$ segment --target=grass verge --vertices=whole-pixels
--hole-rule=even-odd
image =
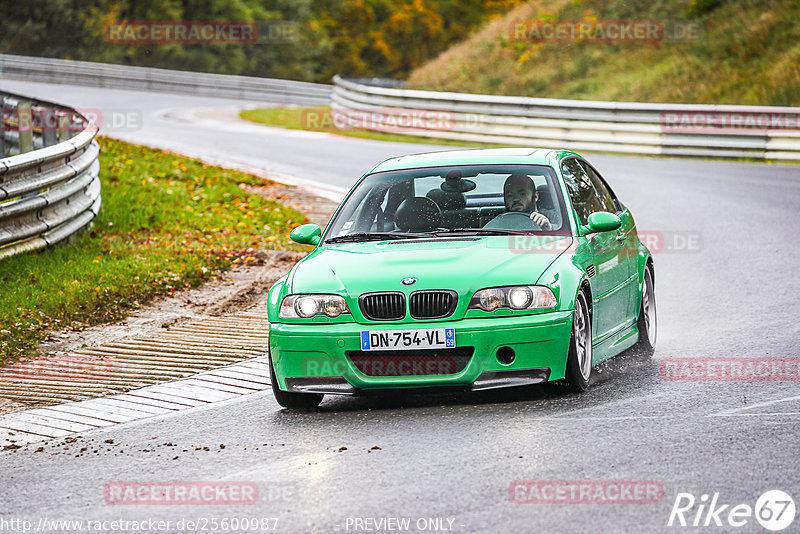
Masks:
[[[221,168],[169,153],[103,137],[100,157],[103,206],[92,227],[76,236],[69,242],[41,252],[13,257],[0,261],[0,365],[31,352],[51,329],[76,328],[118,320],[153,297],[197,285],[216,276],[236,263],[252,261],[253,248],[298,249],[287,237],[293,225],[307,222],[305,216],[276,202],[246,193],[238,184],[262,185],[270,182],[255,176]]]
[[[318,107],[272,108],[246,110],[240,111],[240,118],[265,125],[291,129],[319,132],[381,141],[411,143],[431,144],[460,147],[498,147],[504,145],[487,143],[466,142],[437,138],[367,130],[355,128],[351,129],[340,129],[335,126],[332,119],[329,106]]]

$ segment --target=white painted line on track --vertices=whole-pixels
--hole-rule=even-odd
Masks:
[[[791,397],[781,398],[729,409],[713,414],[711,416],[720,417],[732,416],[767,415],[795,415],[799,412],[774,412],[758,413],[750,412],[750,410],[762,408],[788,402],[800,402],[800,396],[793,396]]]
[[[140,403],[131,402],[124,398],[118,398],[111,397],[102,400],[108,400],[107,406],[115,406],[132,409],[140,412],[153,414],[157,415],[171,412],[173,409],[162,408]]]
[[[242,394],[246,394],[255,391],[254,389],[237,386],[218,382],[211,380],[197,378],[195,384],[203,387],[225,393]]]
[[[169,389],[173,390],[177,394],[179,394],[209,403],[225,400],[236,396],[236,394],[228,394],[211,389],[202,387],[197,387],[194,383],[184,384],[180,381],[169,385]],[[163,392],[166,388],[163,386],[157,390]]]
[[[93,425],[82,423],[66,421],[49,417],[45,415],[35,414],[24,412],[14,414],[16,420],[32,423],[61,430],[72,432],[80,432],[93,429],[98,427]]]
[[[126,394],[126,398],[130,398],[132,401],[136,401],[140,399],[150,399],[163,401],[178,405],[180,410],[186,409],[207,404],[206,402],[189,399],[171,394],[161,393],[148,388],[144,388],[148,390],[140,393],[140,390],[135,390]]]
[[[713,417],[742,417],[755,416],[759,417],[774,416],[793,416],[800,415],[800,412],[745,412],[743,413],[719,414],[714,414]]]
[[[67,436],[73,433],[73,432],[39,424],[24,421],[13,415],[3,419],[3,428],[14,431],[20,431],[41,436],[43,438],[53,438]]]
[[[113,422],[97,418],[69,413],[61,412],[54,410],[50,410],[46,408],[37,408],[23,413],[41,415],[52,420],[60,420],[76,422],[98,427],[102,427],[117,424]]]
[[[132,395],[128,394],[124,396],[113,396],[107,398],[119,401],[123,401],[129,404],[151,406],[157,408],[161,408],[167,411],[174,411],[186,408],[186,404],[181,404],[174,402],[170,402],[157,399],[140,397],[135,397]]]
[[[217,375],[209,375],[202,377],[197,377],[197,379],[206,382],[235,386],[242,389],[254,391],[260,390],[262,388],[255,383],[235,378]]]
[[[248,383],[257,387],[269,384],[269,378],[262,373],[258,374],[242,371],[232,372],[222,372],[211,375],[215,378],[224,379],[226,378]]]
[[[98,407],[92,408],[81,404],[89,401],[80,401],[73,403],[67,403],[48,407],[49,409],[70,414],[83,415],[89,417],[94,417],[107,420],[113,423],[122,423],[132,421],[136,417],[125,416],[115,413],[111,413]]]

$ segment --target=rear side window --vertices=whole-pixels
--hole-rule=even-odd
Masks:
[[[576,159],[571,158],[562,162],[561,168],[573,207],[577,214],[582,225],[588,224],[588,218],[593,213],[601,211],[608,211],[603,200],[596,190],[588,174]],[[617,212],[612,206],[611,212]]]

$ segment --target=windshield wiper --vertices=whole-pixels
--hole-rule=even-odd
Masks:
[[[436,236],[460,234],[473,235],[528,235],[535,230],[514,230],[498,229],[476,228],[454,228],[456,229],[435,232]]]
[[[406,233],[384,232],[355,232],[357,233],[348,234],[327,239],[325,242],[330,243],[356,242],[367,241],[393,239],[410,239],[429,238],[434,235],[430,233]]]

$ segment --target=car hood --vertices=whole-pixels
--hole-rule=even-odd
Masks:
[[[521,284],[535,284],[550,264],[572,244],[573,238],[566,236],[482,236],[480,237],[352,243],[320,247],[300,261],[291,272],[287,281],[287,293],[314,292],[332,292],[356,297],[364,293],[376,291],[399,291],[408,292],[423,289],[452,289],[462,294],[486,287]],[[409,286],[401,284],[405,278],[415,278],[416,282]]]

